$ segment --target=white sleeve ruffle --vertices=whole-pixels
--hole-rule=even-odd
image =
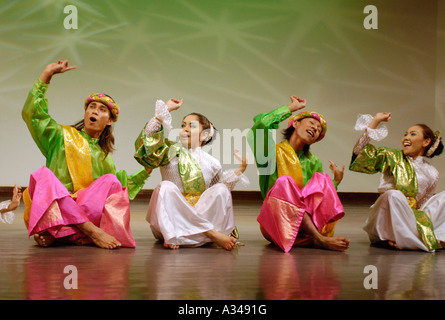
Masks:
[[[363,115],[359,115],[356,122],[354,129],[357,131],[364,131],[363,133],[355,145],[353,150],[354,154],[358,155],[367,144],[372,140],[378,141],[382,140],[388,136],[388,130],[385,124],[381,123],[375,129],[367,128],[373,119],[373,115],[365,114]]]
[[[244,187],[245,187],[249,186],[250,182],[247,176],[243,174],[237,175],[236,172],[237,169],[231,169],[223,172],[221,182],[225,184],[229,189],[229,190],[233,190],[233,189],[238,182],[241,182]]]
[[[8,211],[10,212],[2,213],[0,215],[0,220],[3,224],[4,223],[12,224],[13,221],[15,216],[13,211]],[[7,209],[11,203],[11,200],[7,200],[0,203],[0,209]]]
[[[388,133],[388,130],[385,124],[381,122],[377,127],[376,129],[372,129],[368,128],[369,125],[373,119],[373,116],[368,114],[362,114],[358,116],[354,129],[357,131],[361,131],[366,130],[368,134],[369,137],[373,140],[378,141],[382,140],[387,137]]]
[[[164,126],[165,133],[166,137],[172,128],[172,117],[164,101],[157,99],[155,109],[155,116],[146,124],[145,131],[148,136],[152,134],[161,130],[161,126]]]

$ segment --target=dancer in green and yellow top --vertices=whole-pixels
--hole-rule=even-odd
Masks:
[[[56,74],[60,74],[77,68],[69,65],[67,60],[47,65],[33,87],[29,94],[22,111],[22,116],[27,125],[33,139],[46,159],[46,165],[31,175],[29,187],[24,191],[23,198],[25,205],[25,223],[29,232],[40,246],[46,247],[58,241],[70,242],[80,244],[93,243],[100,247],[111,249],[121,246],[132,247],[136,245],[129,227],[129,200],[134,198],[144,185],[151,171],[142,169],[132,175],[128,175],[123,171],[116,171],[114,162],[110,154],[113,150],[114,138],[111,126],[118,120],[119,107],[110,96],[100,93],[93,93],[84,101],[84,119],[73,126],[60,125],[48,114],[48,101],[45,96],[52,78]]]
[[[254,124],[248,135],[249,144],[254,153],[259,173],[259,183],[264,200],[260,214],[257,219],[260,224],[260,228],[265,238],[279,246],[284,252],[288,252],[294,246],[309,245],[337,251],[344,251],[349,248],[350,239],[342,237],[333,237],[335,224],[344,216],[344,210],[335,188],[343,180],[344,166],[341,170],[331,161],[330,168],[334,175],[334,179],[323,173],[322,164],[319,158],[309,151],[311,145],[323,139],[327,130],[327,124],[323,116],[316,112],[310,111],[300,112],[292,117],[292,113],[306,107],[306,100],[292,95],[290,104],[278,108],[269,112],[261,113],[254,117]],[[271,134],[273,129],[278,129],[280,122],[289,118],[287,128],[284,132],[284,141],[276,144]]]
[[[378,189],[380,196],[370,210],[364,229],[368,234],[371,243],[397,249],[413,249],[431,252],[445,245],[445,192],[434,194],[439,177],[439,172],[426,159],[442,154],[443,144],[438,132],[434,132],[427,126],[423,124],[417,124],[408,128],[401,140],[402,144],[401,150],[382,146],[376,147],[370,143],[372,139],[377,141],[381,140],[387,136],[388,131],[384,123],[391,120],[391,113],[378,113],[374,116],[364,115],[359,116],[355,129],[364,131],[355,146],[349,170],[369,174],[382,173]]]

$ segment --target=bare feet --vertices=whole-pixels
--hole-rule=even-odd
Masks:
[[[179,249],[180,246],[179,245],[167,244],[165,241],[164,243],[164,247],[167,248],[172,249],[176,250],[174,249]]]
[[[389,246],[397,250],[401,250],[400,249],[396,243],[395,241],[388,240],[387,242]]]
[[[86,237],[82,238],[80,238],[74,241],[75,244],[79,246],[82,246],[92,244],[93,242],[90,238]]]
[[[314,238],[314,244],[315,246],[334,251],[343,251],[347,250],[350,246],[350,241],[348,238],[340,237],[327,237],[319,235],[321,236],[319,237]]]
[[[237,239],[231,236],[228,236],[218,231],[212,229],[204,233],[207,237],[208,237],[217,245],[228,251],[232,250],[235,246],[237,242]]]
[[[48,247],[52,245],[55,240],[54,236],[52,236],[49,232],[45,231],[39,234],[34,234],[34,239],[38,244],[39,246],[44,247]]]
[[[114,249],[121,246],[120,242],[112,236],[108,234],[101,229],[96,226],[91,222],[87,222],[75,225],[100,248],[109,249]]]

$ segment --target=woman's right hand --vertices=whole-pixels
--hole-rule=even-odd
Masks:
[[[368,126],[368,128],[372,129],[376,129],[378,125],[382,122],[387,122],[391,120],[391,113],[387,112],[381,112],[376,114],[371,122]]]
[[[169,100],[166,103],[169,112],[170,112],[174,111],[178,109],[182,106],[183,100],[183,99],[178,100],[173,98]]]
[[[56,63],[52,63],[47,65],[43,71],[40,77],[41,81],[48,84],[50,81],[53,75],[59,73],[63,73],[67,71],[72,70],[77,68],[77,66],[68,66],[68,60],[60,60]]]

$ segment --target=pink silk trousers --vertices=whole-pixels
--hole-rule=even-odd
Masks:
[[[344,215],[344,209],[339,198],[331,178],[325,173],[320,173],[316,172],[304,187],[300,189],[293,179],[289,176],[284,175],[277,179],[274,185],[269,191],[262,206],[261,211],[257,219],[262,229],[264,229],[273,242],[279,246],[285,252],[290,251],[300,230],[300,227],[305,211],[310,215],[315,226],[320,233],[328,223],[340,220]]]
[[[59,181],[52,171],[44,166],[31,175],[29,186],[29,193],[32,200],[28,230],[29,236],[46,231],[56,238],[66,237],[70,242],[86,236],[74,225],[90,221],[110,235],[114,236],[124,247],[134,248],[136,244],[130,229],[130,205],[127,187],[123,187],[115,175],[111,174],[104,175],[97,179],[88,187],[79,191],[76,200],[72,198],[65,186]]]

